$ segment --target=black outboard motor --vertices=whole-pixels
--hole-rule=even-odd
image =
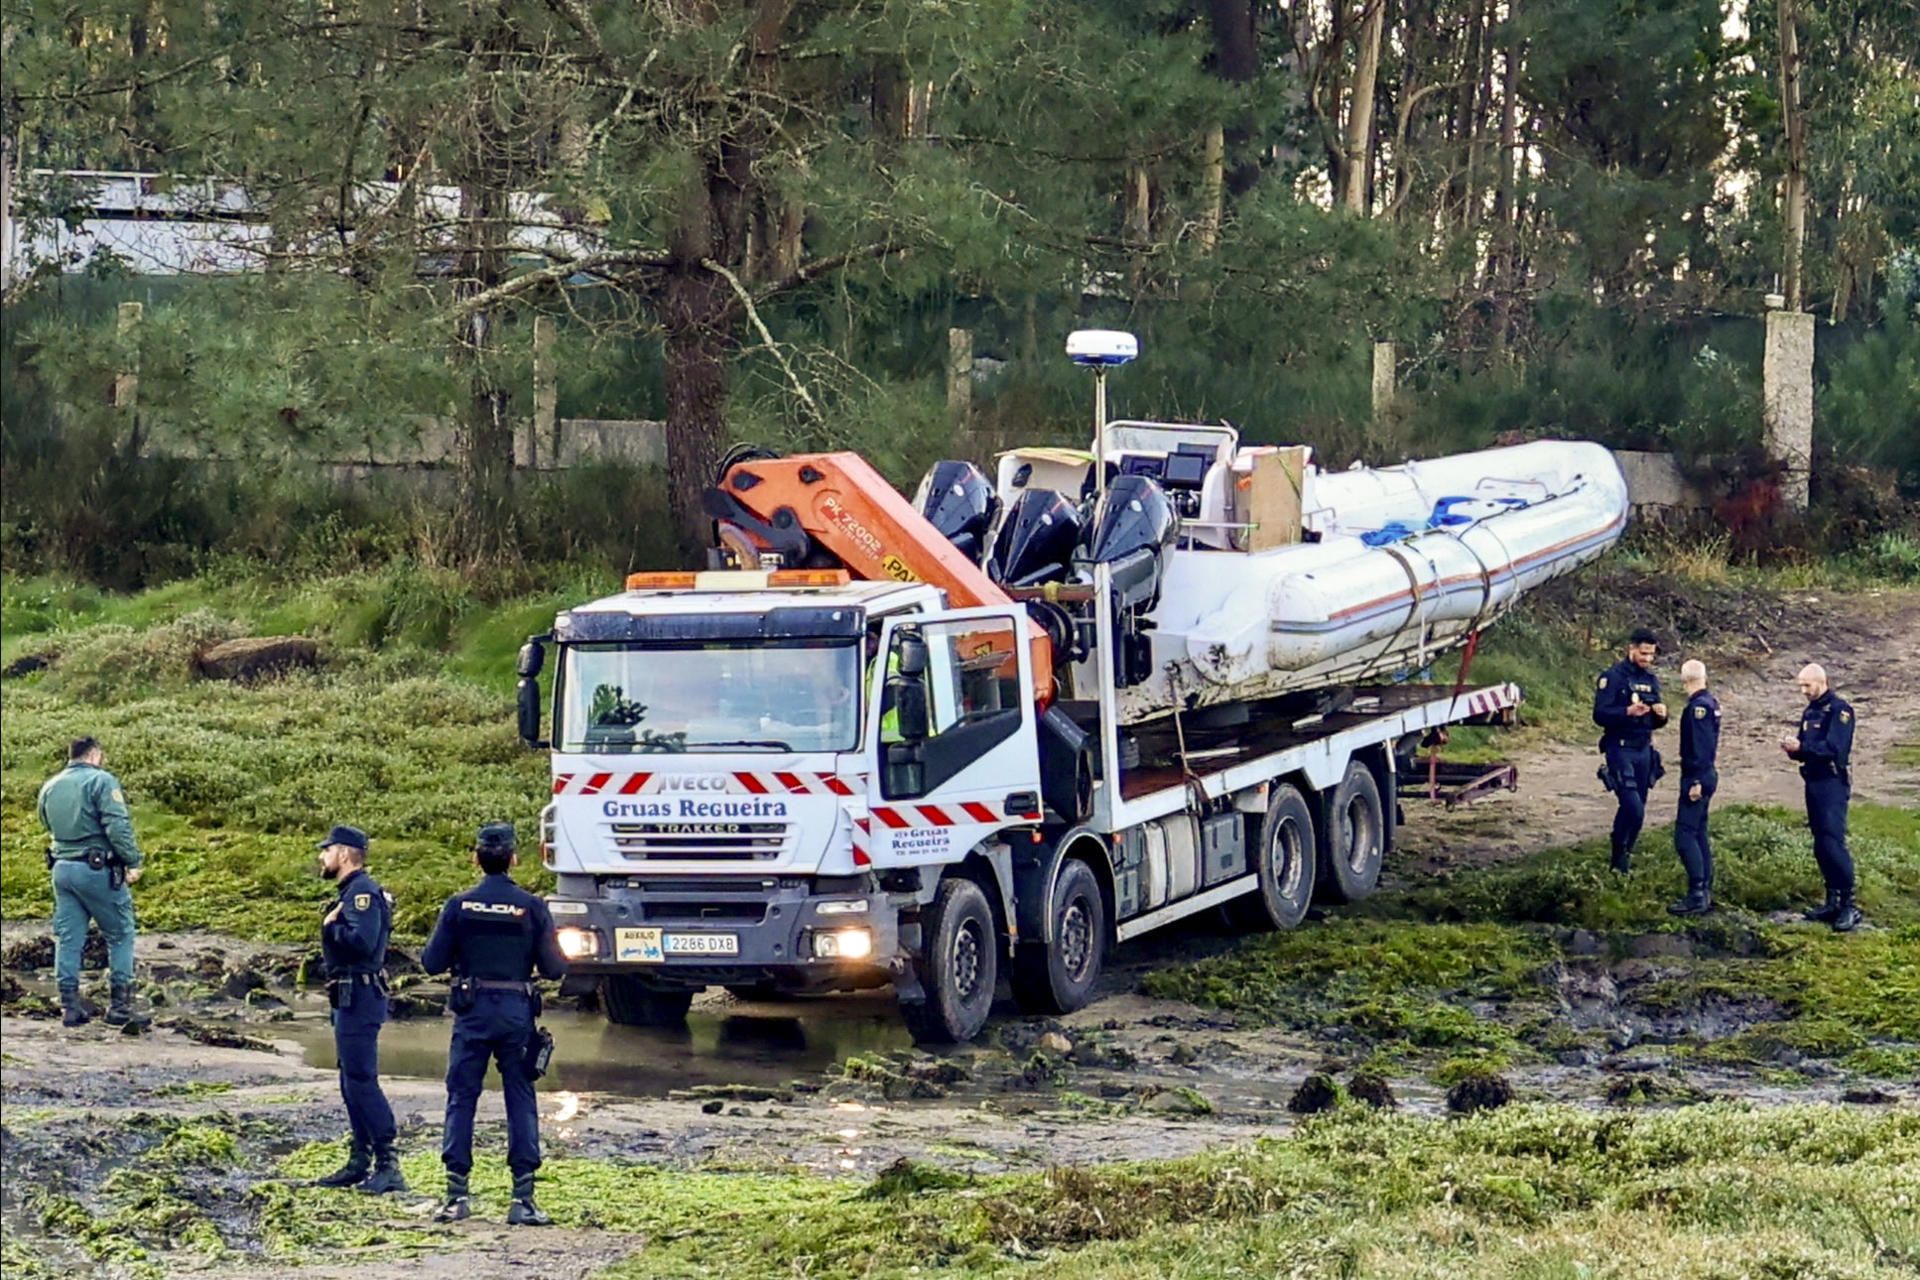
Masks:
[[[1166,493],[1154,479],[1137,475],[1122,475],[1113,480],[1097,509],[1087,545],[1074,553],[1074,579],[1091,583],[1096,564],[1110,565],[1116,630],[1121,640],[1114,656],[1116,684],[1126,688],[1146,681],[1152,674],[1151,646],[1145,632],[1150,625],[1142,617],[1158,603],[1167,551],[1178,537],[1179,519]]]
[[[1068,576],[1084,528],[1080,511],[1056,491],[1040,489],[1024,489],[1006,511],[985,566],[988,576],[1004,587],[1032,586],[1051,581],[1064,581]]]
[[[976,565],[980,564],[987,551],[990,532],[1000,507],[998,495],[980,467],[969,461],[943,460],[935,463],[924,476],[914,498],[914,506],[935,528]]]

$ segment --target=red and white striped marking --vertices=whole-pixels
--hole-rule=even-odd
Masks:
[[[852,820],[851,842],[852,860],[856,867],[866,867],[872,864],[870,851],[871,841],[871,817],[855,816]]]
[[[755,795],[811,795],[852,797],[864,789],[863,779],[850,780],[835,774],[770,771],[766,772],[735,772],[729,775],[733,785],[728,789]],[[633,795],[642,793],[658,775],[650,772],[619,773],[607,772],[555,773],[551,793],[557,796]]]
[[[1482,690],[1467,697],[1467,708],[1471,714],[1494,714],[1502,709],[1500,690]]]
[[[996,814],[990,806],[977,802],[970,801],[944,805],[925,804],[892,806],[875,806],[872,815],[892,830],[940,828],[971,824],[1001,824],[1013,821],[1037,821],[1041,815],[1034,813],[1012,817]]]

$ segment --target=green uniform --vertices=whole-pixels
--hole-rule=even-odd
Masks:
[[[95,870],[88,865],[88,854],[113,855],[128,868],[140,866],[144,858],[137,844],[122,788],[115,777],[97,766],[75,762],[42,785],[38,800],[39,818],[50,834],[53,868],[55,956],[56,978],[62,985],[77,983],[88,920],[96,921],[109,948],[110,977],[115,985],[129,985],[132,979],[135,921],[131,891],[123,884],[114,889],[109,868]]]

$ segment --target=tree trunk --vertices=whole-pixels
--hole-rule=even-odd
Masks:
[[[1461,68],[1460,91],[1456,118],[1455,139],[1458,149],[1458,171],[1449,184],[1450,199],[1457,209],[1460,226],[1471,226],[1474,222],[1474,172],[1483,100],[1481,96],[1484,35],[1489,0],[1475,0],[1470,10],[1467,43]]]
[[[1207,0],[1214,47],[1213,69],[1221,79],[1234,84],[1250,84],[1259,71],[1259,47],[1254,0]],[[1224,176],[1225,189],[1236,197],[1245,194],[1257,183],[1262,169],[1259,157],[1245,154],[1244,150],[1252,137],[1251,122],[1243,116],[1233,121],[1222,130],[1222,155],[1229,146],[1241,158]],[[1210,146],[1214,134],[1210,130],[1208,137]]]
[[[1499,175],[1496,203],[1496,236],[1490,282],[1495,291],[1493,354],[1497,360],[1506,356],[1514,295],[1519,285],[1515,265],[1517,254],[1517,154],[1519,145],[1517,100],[1520,58],[1517,18],[1521,0],[1507,0],[1507,39],[1505,43]]]
[[[1356,69],[1346,130],[1342,171],[1343,184],[1341,204],[1350,213],[1363,216],[1367,213],[1369,177],[1372,168],[1371,159],[1375,92],[1387,0],[1368,0],[1365,19],[1359,35]]]
[[[464,558],[477,563],[495,559],[507,549],[514,457],[513,427],[508,414],[509,393],[497,385],[489,359],[498,343],[499,311],[484,307],[461,317],[458,352],[467,369],[468,396],[458,430],[462,474],[455,542]],[[499,241],[501,221],[507,210],[506,192],[483,176],[461,184],[462,245],[459,292],[469,297],[499,285],[506,276],[506,255]]]
[[[1216,248],[1223,219],[1225,182],[1224,161],[1225,135],[1224,127],[1216,123],[1208,128],[1204,136],[1203,146],[1201,206],[1197,239],[1202,254],[1211,254]]]
[[[685,561],[694,568],[704,568],[704,550],[711,544],[710,522],[701,509],[701,494],[714,483],[727,440],[728,360],[734,346],[735,305],[728,284],[716,273],[695,263],[678,266],[666,282],[658,312],[666,329],[667,457],[669,504]]]
[[[1787,147],[1787,160],[1784,197],[1785,208],[1784,281],[1785,307],[1791,311],[1803,310],[1802,258],[1808,197],[1805,125],[1801,94],[1802,61],[1798,45],[1796,5],[1793,0],[1778,0],[1782,109]]]

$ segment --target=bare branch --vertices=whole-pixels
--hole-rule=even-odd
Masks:
[[[605,274],[616,270],[634,273],[663,269],[673,264],[671,259],[656,252],[610,251],[557,263],[553,266],[525,273],[462,300],[457,308],[458,314],[471,314],[546,285],[556,284],[576,274]]]
[[[763,301],[780,293],[812,282],[861,260],[882,258],[908,253],[908,246],[892,242],[880,242],[803,264],[790,274],[762,289],[757,296]]]
[[[809,414],[817,423],[824,420],[819,407],[808,390],[795,373],[791,365],[759,315],[753,299],[735,273],[711,258],[702,258],[701,265],[718,274],[727,281],[745,309],[748,320],[780,365]]]

